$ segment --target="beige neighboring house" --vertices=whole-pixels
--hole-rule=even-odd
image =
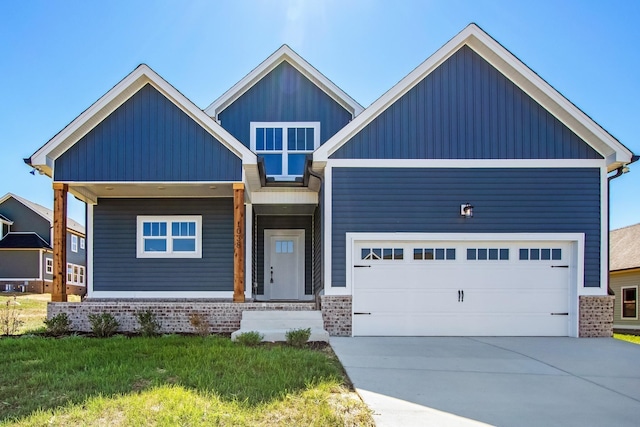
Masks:
[[[621,331],[635,330],[640,334],[640,324],[638,308],[638,296],[640,284],[640,224],[626,227],[611,231],[610,236],[610,286],[616,296],[614,315],[614,329]]]

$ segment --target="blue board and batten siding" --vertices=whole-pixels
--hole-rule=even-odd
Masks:
[[[70,148],[55,161],[55,181],[101,182],[140,181],[164,182],[177,181],[240,181],[243,177],[241,160],[184,112],[148,83]]]
[[[0,214],[12,220],[13,224],[10,228],[12,232],[34,232],[39,235],[42,239],[50,245],[52,245],[51,238],[51,223],[41,215],[14,198],[10,197],[0,205]]]
[[[229,132],[246,146],[250,148],[250,122],[320,122],[320,143],[323,143],[348,123],[352,118],[352,114],[334,100],[287,62],[282,62],[235,101],[218,114],[221,126]]]
[[[475,169],[445,168],[422,169],[414,168],[334,168],[332,198],[332,287],[344,287],[346,274],[345,266],[346,232],[470,233],[585,233],[585,287],[600,287],[601,212],[600,173],[599,168],[479,168]],[[474,207],[474,217],[466,220],[460,216],[460,203],[470,202]]]
[[[337,159],[354,158],[382,159],[602,159],[600,155],[556,118],[470,48],[464,46],[371,122],[330,157]]]
[[[178,296],[180,291],[233,291],[233,200],[229,198],[203,199],[101,199],[94,209],[94,238],[93,291],[176,291]],[[136,258],[136,237],[137,215],[202,215],[202,258],[186,259],[149,258],[141,259]]]

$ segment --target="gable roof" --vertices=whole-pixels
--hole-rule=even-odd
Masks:
[[[300,56],[288,46],[284,44],[265,60],[242,79],[211,104],[204,111],[209,115],[217,119],[218,114],[230,105],[270,72],[284,61],[288,63],[312,82],[355,117],[364,110],[362,106]]]
[[[610,271],[625,270],[627,269],[640,268],[640,224],[633,225],[615,230],[610,232]]]
[[[50,245],[45,241],[35,232],[9,232],[0,242],[0,249],[52,249]]]
[[[605,158],[609,172],[632,161],[633,153],[545,81],[510,52],[476,25],[472,23],[437,51],[367,108],[359,115],[331,138],[314,153],[314,161],[322,163],[360,131],[456,52],[465,45],[468,46],[519,87],[533,99],[545,108]]]
[[[53,226],[53,211],[43,206],[21,197],[16,195],[12,193],[8,193],[1,198],[0,199],[0,204],[4,203],[4,202],[10,198],[12,198],[19,202],[34,212],[41,216],[46,220]],[[67,229],[75,231],[80,234],[85,235],[85,227],[76,221],[68,217],[67,222]]]
[[[55,159],[61,155],[144,86],[149,83],[160,92],[242,160],[246,164],[255,164],[257,160],[255,154],[241,143],[176,89],[145,64],[141,64],[134,70],[38,150],[29,158],[25,162],[51,177]]]

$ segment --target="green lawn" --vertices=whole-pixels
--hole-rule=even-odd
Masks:
[[[223,337],[189,337],[172,335],[155,338],[127,338],[122,336],[106,339],[71,337],[58,339],[37,337],[0,338],[0,354],[4,355],[0,375],[0,425],[17,426],[68,425],[160,425],[222,425],[226,426],[251,425],[314,425],[318,426],[373,425],[371,415],[359,398],[346,387],[341,367],[328,348],[323,351],[276,346],[243,347]]]
[[[0,318],[3,313],[2,310],[6,310],[8,301],[11,305],[15,304],[20,319],[23,323],[17,334],[22,334],[31,331],[42,329],[44,325],[43,321],[46,316],[46,306],[51,298],[51,294],[35,294],[13,293],[3,293],[0,296]],[[71,302],[79,302],[81,297],[74,295],[69,295],[67,299]]]
[[[614,334],[614,338],[621,340],[626,341],[637,344],[640,344],[640,336],[635,335],[621,334]]]

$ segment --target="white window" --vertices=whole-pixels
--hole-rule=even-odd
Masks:
[[[638,287],[624,287],[621,289],[622,295],[622,305],[621,310],[623,319],[638,319],[637,301]]]
[[[80,249],[84,250],[85,248],[85,238],[82,238],[81,236],[80,241]]]
[[[78,236],[72,234],[71,237],[71,248],[72,252],[78,252]]]
[[[137,258],[202,258],[202,216],[137,216]]]
[[[85,284],[85,267],[69,263],[67,263],[67,284],[71,285],[84,286]]]
[[[319,147],[320,137],[320,122],[252,122],[250,126],[251,134],[251,149],[264,158],[265,167],[267,176],[279,180],[293,180],[304,175],[304,167],[306,156]]]
[[[46,266],[45,270],[47,274],[53,274],[53,259],[50,258],[46,258]]]

